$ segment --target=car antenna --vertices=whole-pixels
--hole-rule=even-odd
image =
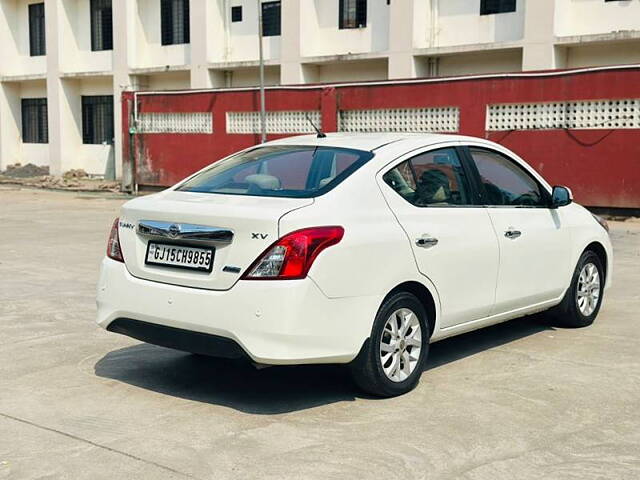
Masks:
[[[307,120],[311,125],[316,132],[317,134],[317,138],[325,138],[326,136],[326,134],[319,129],[314,123],[310,117],[308,113],[305,112],[305,116]]]

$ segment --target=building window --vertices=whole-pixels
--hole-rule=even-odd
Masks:
[[[45,22],[45,12],[44,3],[40,3],[36,4],[30,4],[28,8],[29,14],[29,28],[30,50],[30,56],[39,56],[46,55],[46,45]]]
[[[32,98],[30,99],[22,99],[21,103],[22,117],[22,143],[48,143],[48,129],[47,98]]]
[[[340,0],[339,5],[339,29],[362,28],[366,27],[367,17],[367,0]]]
[[[189,0],[161,0],[161,45],[185,44],[190,42],[189,7]]]
[[[243,15],[242,6],[235,6],[231,7],[231,21],[234,22],[241,22],[242,20]]]
[[[516,11],[516,0],[481,0],[481,6],[480,15],[485,15],[505,13],[514,12]]]
[[[271,1],[269,2],[265,2],[261,4],[262,12],[262,22],[263,36],[267,37],[270,36],[277,36],[281,35],[281,1]]]
[[[112,0],[91,0],[90,4],[91,18],[91,45],[92,51],[113,50],[113,45],[112,9]]]
[[[113,97],[114,96],[82,96],[82,118],[83,140],[83,144],[112,144],[114,137]]]

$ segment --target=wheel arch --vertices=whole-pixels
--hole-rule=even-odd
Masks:
[[[584,248],[583,252],[590,251],[596,254],[600,259],[603,265],[604,271],[604,278],[607,279],[608,271],[609,270],[608,265],[608,255],[606,249],[603,244],[597,241],[593,241]]]
[[[436,299],[433,293],[423,284],[414,280],[413,280],[400,283],[392,289],[389,292],[384,298],[381,305],[391,296],[399,292],[407,292],[415,295],[424,307],[427,313],[428,326],[429,330],[429,336],[431,337],[435,330],[438,318]]]

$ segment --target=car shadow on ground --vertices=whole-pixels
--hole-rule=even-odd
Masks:
[[[116,380],[148,390],[186,399],[229,407],[246,413],[259,414],[280,414],[343,401],[352,401],[358,398],[372,398],[358,390],[350,378],[348,369],[340,365],[277,366],[257,369],[247,362],[199,356],[146,344],[139,344],[109,352],[94,365],[95,372],[98,376]],[[540,316],[530,316],[437,342],[432,345],[426,370],[434,369],[475,354],[552,328]]]

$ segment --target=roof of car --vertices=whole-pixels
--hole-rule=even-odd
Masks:
[[[294,136],[268,142],[269,145],[295,145],[326,146],[348,148],[368,151],[372,151],[388,145],[407,140],[413,142],[418,141],[425,146],[450,141],[478,140],[480,139],[465,136],[457,135],[426,133],[398,133],[380,132],[378,133],[326,133],[326,137],[320,138],[316,135],[308,135]]]

